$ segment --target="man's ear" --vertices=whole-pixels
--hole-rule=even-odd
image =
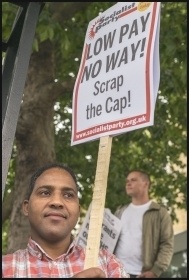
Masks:
[[[28,211],[29,201],[28,200],[24,200],[22,206],[22,210],[25,216],[28,216]]]

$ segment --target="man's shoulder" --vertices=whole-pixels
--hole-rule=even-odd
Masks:
[[[152,200],[150,205],[150,209],[156,209],[166,211],[168,211],[168,207],[161,203],[156,202]]]
[[[121,216],[124,211],[128,206],[130,204],[126,204],[124,205],[120,205],[115,212],[114,215],[118,217],[119,218],[121,218]]]
[[[150,210],[154,211],[153,210],[158,212],[162,218],[166,216],[166,217],[169,216],[170,216],[168,207],[163,204],[155,202],[156,201],[152,201],[151,205],[150,203],[149,212]]]

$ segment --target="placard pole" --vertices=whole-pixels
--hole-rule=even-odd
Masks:
[[[98,260],[98,256],[100,245],[101,234],[104,211],[106,192],[110,158],[111,152],[112,141],[112,137],[108,136],[105,136],[100,138],[99,148],[98,155],[96,171],[91,208],[88,236],[86,250],[86,255],[85,260],[84,269],[97,266]]]

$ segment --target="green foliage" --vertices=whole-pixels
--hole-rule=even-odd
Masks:
[[[7,42],[10,36],[14,22],[15,18],[16,15],[18,10],[18,6],[11,3],[9,4],[6,3],[8,2],[2,2],[2,27],[3,25],[2,34],[2,40],[5,42]]]
[[[3,226],[2,235],[2,254],[6,254],[7,250],[8,234],[10,224],[10,220],[8,219],[4,222]]]
[[[13,146],[11,158],[9,165],[9,168],[7,176],[6,185],[6,189],[5,187],[6,192],[5,193],[5,197],[7,194],[8,191],[10,193],[12,189],[14,183],[15,173],[15,161],[17,153],[16,148],[16,147],[14,144]]]
[[[16,148],[14,145],[13,147],[11,159],[9,164],[9,168],[7,176],[6,185],[4,193],[4,195],[3,199],[5,200],[8,195],[13,191],[14,182],[15,174],[15,164],[16,152]],[[9,217],[8,220],[7,218],[3,224],[2,229],[2,253],[5,254],[7,250],[8,235],[10,224],[10,222]]]

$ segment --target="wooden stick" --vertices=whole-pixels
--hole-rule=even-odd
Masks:
[[[110,158],[112,141],[112,137],[108,136],[100,137],[100,139],[97,164],[95,180],[93,192],[93,196],[92,201],[90,217],[89,226],[88,236],[86,250],[86,254],[84,268],[85,269],[92,267],[97,266],[101,235],[102,224],[104,212],[105,199],[106,195],[107,182],[109,167]]]

